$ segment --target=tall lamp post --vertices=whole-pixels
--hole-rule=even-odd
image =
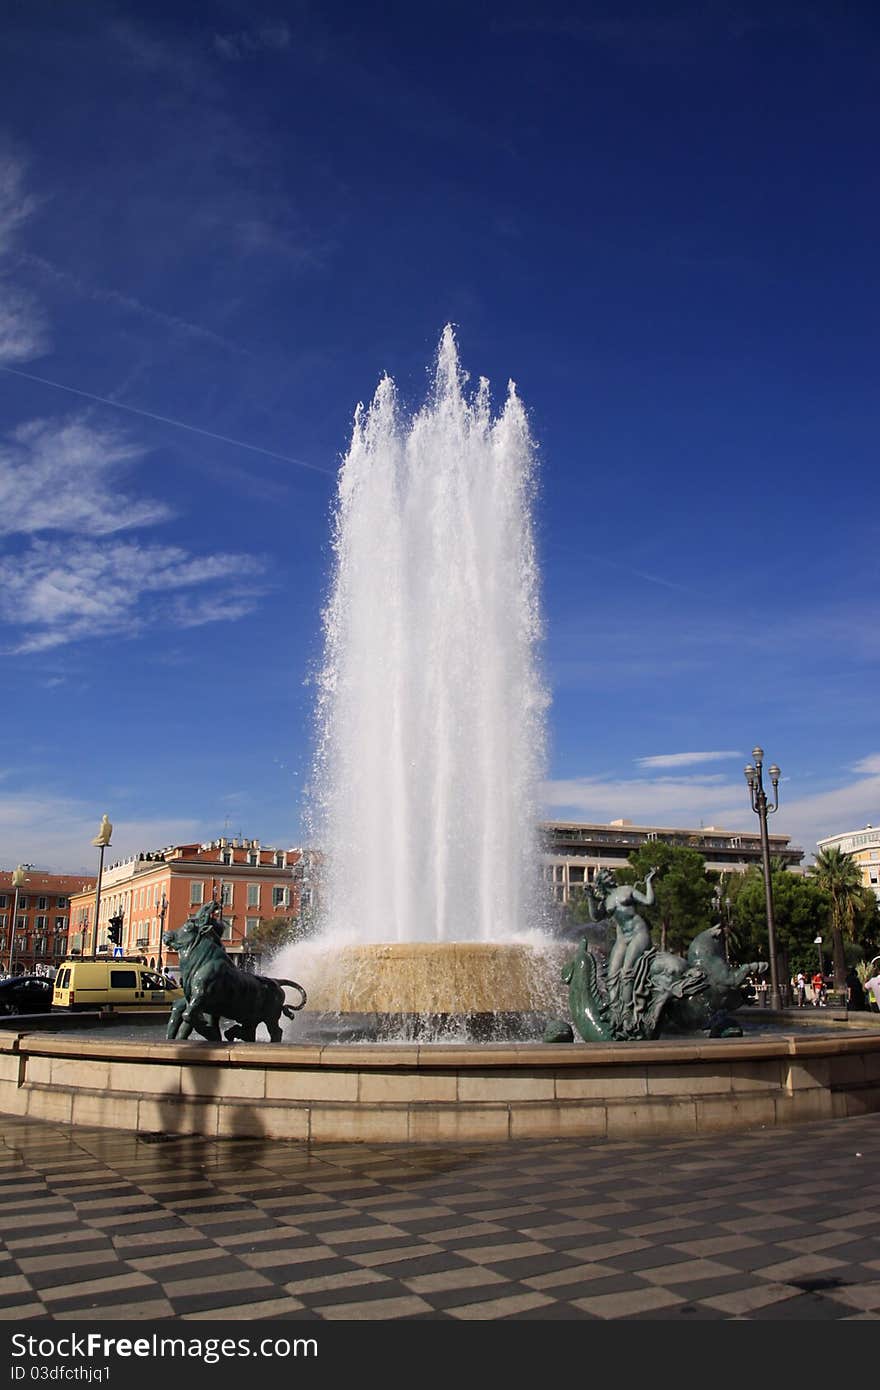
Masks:
[[[783,1003],[779,986],[778,967],[767,820],[768,816],[779,809],[778,784],[781,774],[779,767],[774,764],[769,769],[775,802],[770,807],[763,783],[763,749],[756,747],[752,751],[753,764],[747,765],[744,771],[749,788],[752,810],[759,816],[765,890],[771,981],[769,1004],[772,1009],[782,1009]]]
[[[12,873],[11,880],[15,890],[13,911],[11,921],[10,943],[8,967],[8,973],[11,977],[13,970],[13,964],[15,937],[19,899],[19,891],[25,880],[25,873],[23,865],[19,864]]]
[[[724,889],[727,876],[721,872],[713,896],[713,906],[717,915],[722,937],[722,946],[725,962],[729,963],[729,945],[731,906],[731,900],[729,896],[724,896]]]
[[[161,902],[159,906],[160,930],[159,935],[158,964],[158,974],[163,974],[162,955],[165,918],[168,906],[168,901],[163,887]]]
[[[93,943],[92,955],[97,957],[100,899],[105,847],[109,847],[112,833],[112,824],[105,813],[102,818],[97,836],[92,840],[92,844],[100,849],[99,866],[96,886]]]
[[[814,944],[816,944],[818,948],[818,955],[819,973],[824,978],[824,963],[822,947],[823,942],[823,938],[821,934],[818,934],[814,940]]]

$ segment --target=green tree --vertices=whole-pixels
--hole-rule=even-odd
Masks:
[[[659,949],[684,952],[694,937],[712,924],[712,903],[714,884],[707,874],[704,856],[692,848],[657,841],[641,845],[629,854],[629,868],[619,870],[619,882],[641,882],[653,866],[659,870],[653,881],[655,900],[654,906],[642,909],[646,921],[659,935]]]
[[[859,866],[850,855],[842,852],[837,845],[820,851],[810,871],[827,895],[830,906],[829,922],[832,936],[835,990],[845,990],[846,956],[844,937],[854,938],[857,917],[864,908],[864,893]]]
[[[805,875],[792,873],[778,859],[770,862],[777,951],[783,956],[783,968],[789,972],[802,968],[815,968],[816,960],[815,937],[827,923],[828,899],[818,883]],[[741,875],[731,875],[726,884],[727,895],[731,898],[731,914],[738,940],[740,959],[770,959],[763,869],[753,866]],[[780,979],[783,989],[789,981]]]
[[[261,919],[255,928],[248,933],[247,944],[249,950],[258,955],[268,957],[275,955],[283,948],[306,938],[311,934],[312,924],[310,916],[304,913],[297,916],[290,915]]]

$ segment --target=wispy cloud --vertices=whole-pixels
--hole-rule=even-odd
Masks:
[[[35,199],[24,191],[25,171],[24,162],[7,152],[0,151],[0,363],[26,361],[47,351],[50,344],[46,316],[37,301],[25,291],[10,282],[10,256],[18,232],[30,216],[36,205]]]
[[[204,326],[146,304],[136,297],[108,287],[87,283],[78,276],[42,257],[28,252],[19,252],[15,258],[17,264],[36,271],[81,298],[114,306],[181,335],[203,341],[226,351],[245,356],[251,355],[245,349]]]
[[[158,625],[183,627],[239,618],[253,609],[266,590],[257,580],[264,568],[259,558],[232,553],[195,557],[178,547],[120,541],[98,546],[77,542],[62,550],[47,541],[35,541],[25,555],[0,561],[0,617],[24,632],[14,651],[22,654],[43,651],[86,638],[117,636],[130,638]],[[210,583],[211,593],[207,600],[197,590]],[[169,603],[162,597],[180,590]]]
[[[8,152],[0,151],[0,254],[10,250],[16,232],[30,217],[36,205],[34,197],[25,193],[25,162]]]
[[[110,36],[118,45],[130,62],[148,72],[160,75],[183,87],[200,86],[206,79],[206,66],[188,46],[166,42],[145,28],[124,18],[110,24],[108,31]]]
[[[545,811],[550,819],[571,818],[590,823],[606,823],[621,817],[638,824],[688,828],[712,825],[731,830],[757,830],[757,817],[751,812],[744,782],[719,776],[660,776],[622,779],[591,777],[547,781],[542,789]],[[778,812],[772,818],[771,830],[787,835],[811,857],[820,839],[871,823],[880,825],[880,755],[872,754],[858,761],[853,768],[863,775],[853,778],[852,770],[841,769],[837,784],[818,792],[800,795],[796,778],[786,780]]]
[[[290,47],[291,35],[288,26],[283,23],[267,24],[257,28],[224,34],[213,34],[213,49],[223,61],[238,61],[263,51],[281,51]]]
[[[720,825],[744,825],[749,809],[738,787],[721,777],[603,779],[587,777],[549,781],[543,787],[543,800],[548,809],[582,817],[586,821],[604,823],[617,818],[627,818],[637,823],[691,827],[706,819]],[[731,822],[731,806],[738,804]]]
[[[853,770],[857,772],[869,774],[880,774],[880,753],[876,753],[867,756],[853,765]]]
[[[21,425],[0,446],[0,534],[31,534],[53,530],[104,535],[165,520],[172,514],[163,502],[126,496],[118,484],[123,468],[145,456],[146,450],[114,430],[94,428],[79,417],[60,421],[37,419]]]
[[[32,863],[44,871],[94,877],[97,867],[97,853],[90,845],[105,805],[87,806],[82,802],[59,793],[47,796],[5,792],[0,797],[0,830],[7,864]],[[206,840],[216,833],[215,826],[192,818],[177,817],[125,819],[111,810],[114,827],[111,847],[104,866],[130,857],[145,849],[158,849],[170,844]]]
[[[169,425],[206,438],[253,452],[314,471],[329,475],[333,472],[328,468],[270,450],[254,444],[216,433],[184,421],[135,407],[127,403],[55,381],[47,377],[0,364],[0,371],[32,381],[72,395],[162,424]]]
[[[708,762],[726,760],[742,756],[738,751],[722,750],[723,751],[688,752],[648,756],[636,760],[637,765],[646,769],[674,768],[702,764]]]
[[[0,363],[27,361],[48,351],[50,342],[47,319],[37,301],[27,292],[12,288],[0,276]]]

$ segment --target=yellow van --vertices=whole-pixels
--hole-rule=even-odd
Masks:
[[[107,959],[79,958],[63,960],[55,976],[52,1008],[65,1010],[104,1009],[125,1012],[153,1008],[169,1007],[184,995],[182,990],[167,977],[149,968],[138,958],[118,958]]]

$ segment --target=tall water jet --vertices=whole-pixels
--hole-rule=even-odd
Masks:
[[[476,974],[498,975],[489,946],[534,934],[538,921],[537,793],[544,763],[546,694],[539,667],[541,624],[532,513],[537,463],[525,411],[511,382],[502,411],[493,417],[487,380],[469,392],[451,327],[442,333],[430,399],[412,418],[403,414],[392,379],[382,378],[369,408],[357,407],[350,447],[341,466],[333,528],[334,570],[324,618],[325,649],[319,684],[317,753],[313,777],[312,842],[323,849],[320,944],[346,949],[341,974],[361,972],[366,948],[374,979],[377,959],[401,980],[401,1012],[410,1012],[447,948],[447,987],[434,994],[434,1008],[447,1014],[450,994],[461,993],[462,1013],[484,1012],[486,986],[476,987]],[[373,987],[345,991],[345,1008],[367,1007]],[[526,985],[516,991],[521,1008]]]

